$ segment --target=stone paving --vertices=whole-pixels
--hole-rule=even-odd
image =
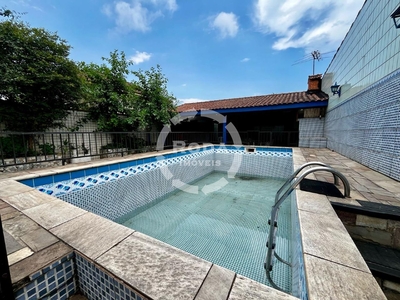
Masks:
[[[61,213],[56,216],[50,215],[58,201],[53,202],[51,197],[27,187],[9,183],[16,182],[11,178],[37,174],[50,174],[71,171],[79,167],[92,165],[93,162],[76,164],[50,169],[32,170],[16,173],[10,173],[0,174],[0,213],[3,223],[3,229],[9,254],[11,274],[14,284],[18,282],[35,270],[31,268],[39,268],[75,249],[85,250],[91,242],[85,238],[80,239],[82,244],[76,245],[77,241],[69,239],[62,229],[63,225],[66,221],[59,218],[67,218],[68,214]],[[333,151],[326,149],[297,148],[296,152],[302,152],[301,162],[319,161],[329,164],[346,176],[351,186],[351,199],[343,199],[344,202],[357,204],[355,199],[400,206],[400,183],[347,158]],[[314,260],[322,255],[312,253],[322,247],[309,249],[310,254],[306,260],[307,269],[313,269],[317,272],[320,268],[320,264],[329,262],[332,258],[324,260]],[[320,206],[307,206],[309,202],[304,201],[302,214],[306,215],[315,210],[327,209],[324,204]],[[334,291],[334,285],[323,289],[316,289],[315,298]],[[333,182],[333,175],[326,173],[315,173],[317,179]],[[233,293],[241,291],[248,292],[248,281],[245,289],[236,288],[231,293],[231,299],[240,299],[243,295]],[[74,221],[79,229],[85,222],[80,225],[76,222],[88,215],[74,212]],[[361,274],[368,277],[364,286],[371,286],[371,277],[366,271],[361,270]],[[310,235],[309,244],[320,244],[320,236],[316,236],[315,242]],[[105,159],[95,163],[107,164],[117,159]],[[316,275],[312,277],[316,280],[315,286],[323,286]],[[71,236],[76,236],[73,227],[64,226],[71,232]],[[94,259],[102,253],[89,253]],[[234,286],[239,286],[240,280],[238,276]],[[271,293],[272,289],[264,288],[266,293]],[[48,206],[49,210],[44,212],[42,208]],[[130,156],[123,159],[133,159],[136,157]],[[258,290],[261,294],[261,287],[257,284]],[[343,277],[344,281],[348,283],[348,278]],[[23,192],[24,202],[20,199]],[[93,215],[94,220],[101,218]],[[37,218],[37,223],[31,220]],[[288,295],[280,294],[283,298]],[[381,298],[378,293],[376,299]],[[330,214],[334,213],[329,208]],[[40,219],[35,215],[40,214]],[[49,230],[56,226],[55,230]],[[335,197],[334,202],[339,200]],[[342,267],[339,262],[338,268]],[[40,210],[35,208],[41,206]],[[360,290],[359,293],[366,292]]]
[[[363,200],[390,205],[400,206],[400,182],[399,182],[388,177],[361,164],[347,158],[331,150],[327,149],[301,148],[302,153],[307,162],[318,161],[328,164],[343,174],[348,180],[351,186],[351,199]],[[315,173],[318,180],[324,181],[333,182],[333,178],[330,173],[321,172],[319,173]],[[351,204],[358,205],[358,203],[349,199],[344,199],[340,201]],[[338,198],[334,198],[335,202],[339,202]]]

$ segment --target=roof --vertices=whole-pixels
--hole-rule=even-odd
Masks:
[[[188,103],[178,106],[178,112],[206,110],[219,110],[224,109],[247,108],[251,108],[280,105],[286,105],[304,103],[323,102],[328,100],[329,96],[322,91],[312,92],[302,91],[304,92],[296,92],[277,94],[266,95],[246,97],[227,99],[208,101],[193,103]]]

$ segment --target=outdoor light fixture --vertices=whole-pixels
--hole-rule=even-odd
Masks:
[[[335,84],[331,86],[331,91],[333,95],[338,94],[339,98],[340,96],[340,87],[341,89],[340,85],[338,85],[335,81]]]
[[[393,18],[394,23],[396,28],[399,29],[400,27],[400,6],[392,13],[391,18]]]

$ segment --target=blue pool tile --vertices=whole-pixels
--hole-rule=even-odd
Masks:
[[[70,174],[69,172],[67,173],[63,173],[54,175],[54,182],[57,182],[70,180]]]
[[[60,265],[60,261],[57,261],[53,263],[53,264],[49,267],[53,269],[54,268]]]
[[[70,173],[71,179],[79,178],[81,177],[85,177],[85,170],[81,170],[77,171],[74,171]]]
[[[16,296],[16,300],[26,300],[26,298],[24,294],[19,294],[21,295]]]
[[[98,173],[102,173],[110,171],[109,170],[109,165],[105,166],[102,166],[98,167]]]
[[[119,163],[119,169],[124,169],[130,167],[130,162],[121,162],[123,163]]]
[[[24,289],[19,289],[16,293],[15,291],[15,295],[17,298],[24,293]]]
[[[23,184],[27,185],[31,187],[34,187],[34,180],[32,179],[27,179],[25,180],[20,180],[19,182]]]
[[[46,288],[46,283],[44,282],[40,283],[38,286],[38,290],[41,291]]]
[[[37,283],[39,284],[44,282],[45,280],[45,276],[41,276],[37,278]]]
[[[143,160],[143,164],[146,164],[150,162],[151,161],[150,158],[144,158]]]
[[[39,297],[42,298],[45,294],[46,296],[47,291],[48,290],[44,289],[40,291],[39,292]]]
[[[113,164],[109,165],[109,171],[118,170],[119,168],[119,164]]]
[[[35,287],[33,288],[29,290],[28,290],[27,294],[29,298],[35,297],[34,296],[36,293],[36,288]]]
[[[42,273],[43,272],[39,271],[31,275],[30,276],[30,280],[33,280],[40,276]]]
[[[85,176],[89,176],[99,173],[97,168],[91,168],[83,170],[85,171]]]
[[[40,186],[48,184],[53,183],[53,176],[44,176],[46,177],[41,177],[35,178],[33,179],[34,185],[35,186]]]

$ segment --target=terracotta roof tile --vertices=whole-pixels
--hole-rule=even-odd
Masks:
[[[328,95],[323,92],[297,92],[277,94],[266,95],[247,97],[227,99],[218,100],[201,102],[193,103],[188,103],[178,106],[178,112],[190,111],[197,110],[205,109],[209,110],[228,109],[236,108],[259,107],[267,106],[291,104],[300,103],[317,102],[324,101],[328,100]]]

